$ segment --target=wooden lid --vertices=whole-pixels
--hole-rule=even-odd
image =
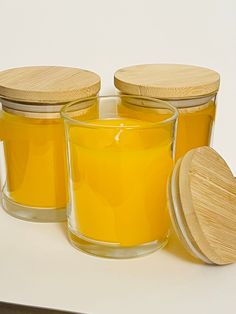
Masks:
[[[0,72],[0,97],[20,102],[54,103],[61,103],[75,100],[80,98],[89,97],[97,94],[100,89],[100,77],[96,74],[92,72],[76,68],[53,66],[33,66],[31,67],[14,68]]]
[[[180,239],[184,239],[185,244],[190,242],[189,248],[192,252],[197,251],[194,255],[200,258],[206,262],[222,265],[236,262],[236,181],[230,169],[222,157],[210,147],[202,147],[189,151],[176,166],[175,171],[178,166],[179,170],[178,176],[175,176],[174,185],[171,192],[174,208],[174,214],[179,223],[181,219],[177,218],[182,215],[182,222],[177,231],[180,235]],[[179,192],[177,198],[173,190],[177,188]],[[181,232],[184,227],[185,230]]]
[[[207,68],[189,65],[175,64],[148,64],[144,65],[139,65],[123,68],[117,71],[114,76],[114,84],[120,91],[126,94],[133,94],[164,99],[186,99],[203,96],[216,93],[218,91],[220,82],[220,75],[216,72]]]

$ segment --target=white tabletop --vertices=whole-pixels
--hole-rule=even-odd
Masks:
[[[176,238],[172,236],[169,244],[166,248],[147,256],[128,260],[111,260],[90,256],[77,250],[70,245],[66,237],[66,229],[64,224],[45,224],[20,221],[8,215],[0,209],[0,300],[4,301],[69,310],[92,314],[149,313],[158,313],[162,314],[175,313],[187,314],[212,313],[232,313],[235,307],[236,275],[236,265],[224,266],[220,267],[203,265],[192,258],[182,247]]]

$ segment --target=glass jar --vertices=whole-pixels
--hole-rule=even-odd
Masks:
[[[96,95],[100,87],[100,78],[94,73],[88,71],[72,68],[48,67],[29,67],[12,69],[0,72],[0,98],[2,105],[2,109],[0,113],[0,130],[1,150],[2,206],[10,214],[18,218],[34,221],[49,222],[66,220],[67,188],[67,178],[65,148],[64,125],[59,113],[65,102],[83,97]]]
[[[166,189],[168,177],[172,170],[176,120],[178,112],[174,107],[165,102],[149,98],[132,96],[105,96],[85,99],[74,102],[64,107],[62,111],[62,116],[65,121],[69,175],[69,206],[68,217],[69,239],[74,246],[91,254],[108,257],[122,258],[133,257],[149,253],[163,246],[167,241],[169,230],[169,218],[168,214]]]
[[[193,148],[208,145],[211,143],[212,128],[215,120],[216,104],[216,95],[219,88],[220,78],[218,73],[209,69],[190,65],[170,64],[151,64],[147,65],[141,65],[133,66],[121,69],[116,72],[114,78],[115,85],[122,94],[139,95],[158,98],[167,101],[178,109],[179,113],[176,146],[176,159],[180,158],[188,151]]]

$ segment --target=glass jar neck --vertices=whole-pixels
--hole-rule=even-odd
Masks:
[[[53,104],[31,103],[23,103],[13,102],[13,101],[1,98],[0,101],[2,104],[2,110],[6,112],[20,116],[32,118],[51,119],[61,118],[60,117],[60,111],[64,105],[65,104]]]
[[[179,109],[180,108],[186,108],[200,106],[206,104],[211,100],[213,99],[214,103],[215,102],[217,94],[217,91],[216,93],[209,95],[204,96],[202,97],[186,99],[171,99],[165,98],[167,99],[162,99],[160,100],[166,101],[172,105],[173,106]],[[122,91],[120,91],[119,94],[128,96],[129,94],[122,93]],[[158,96],[157,98],[159,99]],[[132,96],[131,94],[130,96]],[[144,95],[143,97],[145,97]]]
[[[213,99],[215,103],[216,95],[217,94],[212,94],[214,95],[209,95],[204,97],[191,99],[187,99],[173,100],[167,100],[170,104],[177,108],[186,108],[200,106],[206,104],[211,100]]]

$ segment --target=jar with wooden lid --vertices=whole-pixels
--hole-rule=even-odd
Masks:
[[[215,118],[216,106],[216,97],[219,87],[220,81],[220,77],[218,73],[210,69],[191,65],[173,64],[149,64],[145,65],[139,65],[123,68],[117,71],[114,76],[114,83],[121,93],[126,94],[147,96],[166,100],[177,108],[179,112],[176,146],[176,159],[180,158],[188,151],[193,148],[208,145],[211,143],[212,130]]]
[[[14,68],[0,72],[0,99],[2,106],[0,114],[0,133],[2,161],[1,165],[2,203],[4,209],[10,214],[18,218],[32,221],[51,222],[66,220],[67,188],[67,176],[65,150],[64,126],[63,121],[60,117],[60,110],[65,102],[96,95],[100,88],[100,79],[98,75],[92,72],[75,68],[52,66],[34,66],[30,67]]]

